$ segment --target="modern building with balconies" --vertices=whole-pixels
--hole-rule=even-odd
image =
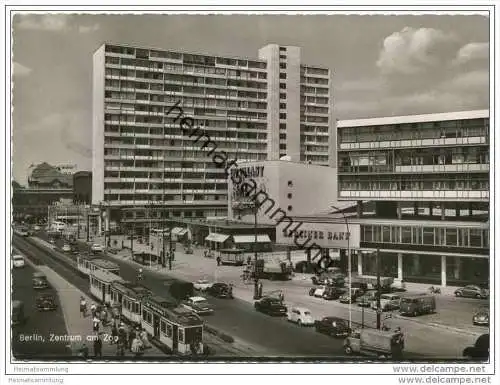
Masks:
[[[350,223],[360,226],[360,243],[356,263],[353,259],[353,270],[364,275],[376,275],[376,259],[374,251],[378,249],[381,260],[382,274],[405,280],[428,282],[443,286],[473,282],[484,283],[488,281],[489,273],[489,112],[485,110],[436,114],[339,121],[337,125],[338,157],[338,200],[358,201],[356,217],[349,218]],[[365,210],[369,201],[372,209]]]
[[[227,215],[227,179],[224,168],[217,167],[212,158],[215,152],[224,152],[228,160],[249,161],[276,160],[287,154],[294,161],[330,166],[336,165],[335,120],[333,116],[332,73],[329,69],[303,64],[300,47],[269,44],[258,51],[258,58],[236,58],[205,54],[196,54],[112,44],[104,44],[93,55],[93,179],[92,200],[94,204],[102,204],[109,210],[111,218],[133,226],[146,233],[148,228],[160,226],[164,219],[223,217]],[[181,128],[178,107],[182,108],[183,117],[193,118],[194,126],[218,147],[203,148],[204,143]]]

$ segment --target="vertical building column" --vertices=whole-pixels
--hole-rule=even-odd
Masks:
[[[446,214],[445,215],[446,210],[445,203],[443,202],[441,202],[441,220],[445,220]]]
[[[397,211],[397,217],[400,221],[402,218],[402,208],[401,201],[400,203],[398,200],[396,209]]]
[[[362,252],[360,251],[358,251],[357,256],[357,267],[358,275],[362,276],[361,275],[363,274],[362,263]]]
[[[460,279],[461,262],[461,258],[459,257],[455,257],[454,273],[454,277],[456,280]]]
[[[397,264],[398,277],[397,279],[401,281],[402,279],[403,281],[403,257],[402,253],[398,253],[397,257],[397,261],[398,265]]]
[[[429,215],[432,216],[433,216],[433,205],[431,201],[428,205],[429,211]]]
[[[360,218],[362,216],[363,212],[363,206],[362,201],[357,201],[357,217]]]
[[[441,256],[441,285],[442,287],[446,287],[446,277],[447,279],[446,270],[447,267],[446,262],[446,256]]]
[[[102,234],[102,220],[101,213],[99,213],[100,215],[98,217],[98,223],[97,236],[99,236],[99,238]]]

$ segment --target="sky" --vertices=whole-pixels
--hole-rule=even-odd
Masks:
[[[329,67],[334,73],[334,107],[338,120],[455,111],[489,108],[489,19],[483,16],[433,15],[411,16],[359,15],[166,15],[16,14],[12,22],[13,138],[13,178],[21,184],[26,183],[29,166],[44,161],[53,164],[75,164],[79,170],[92,170],[92,54],[104,42],[129,44],[164,49],[256,58],[258,49],[269,43],[300,46],[304,63]]]

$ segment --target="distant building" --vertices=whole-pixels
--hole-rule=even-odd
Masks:
[[[75,203],[81,203],[90,204],[92,196],[92,173],[89,171],[80,171],[73,174],[73,187],[74,197],[73,199]]]
[[[58,167],[53,166],[45,162],[33,167],[28,178],[28,184],[29,188],[38,188],[67,189],[71,189],[73,185],[73,179],[72,175],[60,171]]]

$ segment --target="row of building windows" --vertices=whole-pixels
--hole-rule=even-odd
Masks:
[[[227,183],[206,183],[202,180],[197,183],[190,183],[186,182],[180,183],[165,183],[123,182],[107,182],[103,185],[105,190],[158,190],[160,191],[164,189],[167,190],[181,190],[179,189],[188,190],[200,190],[200,189],[208,191],[215,190],[223,190],[227,189]]]
[[[267,143],[249,143],[243,139],[239,140],[229,141],[220,140],[214,141],[206,146],[206,150],[201,148],[204,144],[203,140],[199,143],[191,145],[196,149],[200,148],[200,150],[189,149],[171,150],[166,151],[164,155],[171,156],[176,156],[180,157],[185,156],[210,156],[206,154],[215,149],[218,151],[223,150],[238,150],[238,149],[255,151],[260,150],[265,151],[267,148]],[[128,149],[132,149],[137,145],[149,147],[140,150],[146,150],[155,148],[162,149],[165,147],[180,147],[182,142],[180,140],[176,141],[168,141],[166,144],[164,139],[153,139],[134,137],[108,138],[107,136],[104,141],[105,145],[119,145],[129,146]],[[105,152],[105,155],[117,155],[110,152]],[[136,154],[131,156],[154,156],[152,155],[140,155]],[[170,144],[172,143],[179,143],[177,144]]]
[[[329,70],[327,69],[314,67],[306,66],[301,65],[301,75],[306,74],[321,75],[328,76],[329,74]]]
[[[328,125],[324,126],[316,126],[308,124],[301,124],[300,126],[300,130],[301,134],[306,134],[310,133],[311,134],[315,134],[319,133],[328,134],[329,129]]]
[[[361,225],[361,241],[375,243],[409,244],[439,246],[443,246],[473,248],[489,248],[489,230],[462,228],[439,228],[415,226],[405,226]]]
[[[329,99],[327,97],[323,97],[305,96],[301,96],[301,104],[313,103],[316,104],[328,104]]]
[[[475,137],[480,136],[488,136],[489,123],[489,119],[476,119],[452,121],[422,123],[400,124],[379,126],[347,127],[339,129],[339,143],[365,142],[380,141],[409,140],[447,138]]]
[[[308,122],[327,123],[329,122],[329,118],[328,117],[320,116],[307,116],[303,114],[301,114],[300,117],[300,121],[301,123]]]
[[[188,194],[172,194],[167,191],[164,195],[162,191],[155,191],[153,190],[149,193],[156,193],[156,195],[146,194],[113,194],[105,193],[105,201],[123,201],[134,202],[132,201],[141,202],[160,202],[164,201],[185,202],[200,201],[198,202],[208,201],[226,202],[227,200],[226,194],[222,193],[218,195],[211,196],[203,194],[198,194],[196,200],[194,194],[189,194],[192,191],[186,191]],[[176,192],[182,189],[175,189]]]
[[[402,178],[389,176],[384,179],[374,180],[371,178],[360,178],[353,181],[343,177],[339,179],[339,185],[341,190],[347,190],[357,191],[361,190],[366,191],[393,190],[391,191],[422,191],[439,190],[443,191],[452,190],[489,190],[489,181],[488,176],[483,177],[479,176],[473,178],[448,176],[444,177],[440,180],[435,180],[440,177],[430,178],[424,178],[419,175],[415,175]]]
[[[119,114],[105,113],[105,122],[109,124],[113,122],[137,123],[162,124],[179,124],[179,120],[175,121],[177,117],[176,115],[160,116],[156,116],[135,114],[127,114],[121,113]],[[209,116],[211,115],[219,117],[229,121],[234,120],[234,121],[243,120],[267,120],[267,113],[263,112],[261,113],[245,111],[237,111],[239,112],[220,110],[209,110],[205,109],[202,114],[197,114],[194,116]],[[318,117],[313,118],[309,117],[307,121],[323,122],[328,121],[328,118]]]
[[[182,179],[186,180],[193,179],[204,179],[208,180],[213,179],[221,179],[226,180],[225,172],[222,169],[219,173],[215,172],[197,172],[195,171],[191,172],[189,171],[179,172],[166,169],[165,173],[159,172],[154,172],[146,173],[147,178],[156,179],[166,180],[171,179]],[[104,174],[104,178],[115,178],[126,177],[121,175],[120,171],[110,171],[106,170]]]
[[[325,88],[317,87],[305,86],[301,86],[300,88],[300,92],[301,94],[308,93],[319,95],[326,95],[329,93],[329,89],[327,87]]]
[[[329,81],[329,79],[327,78],[319,78],[313,77],[301,76],[300,81],[302,83],[313,84],[328,85]]]
[[[300,113],[315,113],[328,114],[329,110],[329,108],[328,107],[324,107],[306,106],[302,106],[300,111],[302,112]]]
[[[159,59],[178,61],[183,61],[184,64],[190,63],[207,68],[213,67],[218,64],[223,65],[237,66],[244,68],[251,68],[266,69],[266,62],[262,62],[253,60],[227,58],[192,54],[186,53],[167,51],[138,49],[127,47],[112,46],[106,45],[105,52],[113,54],[117,54],[134,56],[138,59],[126,58],[120,58],[109,55],[106,56],[106,62],[113,64],[118,64],[142,67],[147,67],[152,64],[162,64],[152,60]]]

